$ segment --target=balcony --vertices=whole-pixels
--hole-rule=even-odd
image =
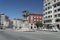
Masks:
[[[54,5],[60,2],[60,0],[59,1],[53,2],[53,6]]]
[[[55,10],[60,8],[60,6],[57,6],[53,9]]]
[[[55,22],[56,24],[60,24],[60,18],[55,18]]]
[[[55,14],[53,15],[60,14],[60,11],[58,11],[53,13]]]

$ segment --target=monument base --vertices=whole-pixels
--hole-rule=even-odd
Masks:
[[[22,28],[19,30],[24,31],[29,31],[29,28]]]

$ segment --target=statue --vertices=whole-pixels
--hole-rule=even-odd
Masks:
[[[27,17],[29,12],[27,10],[23,10],[25,11],[22,11],[24,19],[21,30],[24,31],[29,31],[28,25],[29,27],[29,25],[27,21]]]

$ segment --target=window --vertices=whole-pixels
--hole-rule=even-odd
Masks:
[[[56,2],[56,0],[53,1]]]
[[[33,17],[33,18],[37,18],[35,17],[37,16]]]
[[[44,13],[47,14],[47,13],[48,12]]]
[[[48,11],[48,14],[50,14],[50,11]]]
[[[54,5],[54,9],[56,6],[57,5]]]
[[[1,14],[0,16],[0,22],[1,20]]]
[[[47,8],[49,9],[53,8],[51,7],[51,6]]]
[[[54,16],[56,17],[60,17],[60,14],[56,15]]]
[[[56,10],[54,10],[54,13],[58,11]]]
[[[60,8],[57,10],[60,11]]]
[[[51,15],[49,16],[47,17],[50,18],[53,16]]]
[[[52,18],[52,15],[51,16]]]
[[[47,5],[48,4],[44,5],[47,6]]]
[[[52,20],[44,20],[44,23],[48,23],[53,21]]]
[[[46,17],[47,19],[47,16]]]
[[[43,15],[45,15],[44,13]]]
[[[52,11],[49,12],[52,13]]]
[[[50,5],[50,2],[47,4]]]
[[[60,6],[60,3],[58,3],[57,6]]]
[[[48,8],[45,8],[45,12],[47,9]]]
[[[58,14],[58,17],[60,17],[60,14]]]
[[[39,18],[38,16],[37,18]]]
[[[56,19],[56,22],[60,22],[60,19]]]
[[[54,16],[57,17],[57,15]]]
[[[44,17],[47,18],[47,17],[48,16]]]
[[[36,19],[33,20],[36,21]]]
[[[48,14],[52,13],[52,11],[48,11]]]
[[[41,19],[40,21],[42,21]]]
[[[47,17],[50,18],[50,16]]]
[[[40,16],[40,18],[41,18],[41,17]]]

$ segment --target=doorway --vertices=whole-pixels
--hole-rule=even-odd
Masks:
[[[60,31],[60,25],[58,23],[57,27]]]

